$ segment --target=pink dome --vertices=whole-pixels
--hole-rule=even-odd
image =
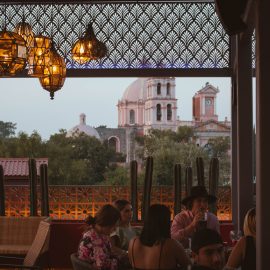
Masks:
[[[126,100],[131,101],[145,100],[146,98],[146,84],[147,78],[139,78],[129,85],[127,89],[125,91],[122,97],[122,101]]]

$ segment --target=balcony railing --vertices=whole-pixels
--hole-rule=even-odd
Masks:
[[[94,215],[101,206],[108,203],[111,203],[117,199],[125,199],[130,200],[130,188],[127,186],[49,186],[49,195],[50,217],[54,219],[84,219],[89,214]],[[30,216],[29,186],[5,186],[6,202],[6,216]],[[219,187],[218,191],[217,212],[218,218],[221,220],[231,220],[231,188],[228,186],[224,187]],[[160,203],[166,205],[170,208],[173,216],[173,205],[174,201],[173,192],[173,186],[154,186],[152,189],[151,203]],[[139,186],[138,189],[138,199],[139,219],[141,214],[141,204],[143,191],[143,187]],[[39,206],[40,204],[40,193],[38,189]],[[185,195],[183,192],[182,199]]]

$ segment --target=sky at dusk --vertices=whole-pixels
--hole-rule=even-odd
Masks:
[[[108,127],[117,127],[117,102],[122,96],[125,90],[136,78],[67,78],[64,86],[60,91],[56,92],[54,100],[50,100],[49,93],[41,88],[38,79],[32,78],[0,78],[0,121],[17,123],[17,132],[22,131],[30,134],[35,130],[41,135],[43,139],[48,139],[51,134],[57,133],[60,129],[64,129],[68,130],[79,123],[79,115],[85,112],[87,124],[96,127],[100,125],[105,125]],[[176,78],[176,97],[178,100],[178,115],[181,120],[192,120],[192,96],[208,82],[214,86],[219,88],[220,92],[217,96],[217,113],[222,121],[226,118],[231,119],[230,105],[231,101],[231,82],[230,78]]]

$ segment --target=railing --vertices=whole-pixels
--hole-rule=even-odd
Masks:
[[[127,186],[49,186],[50,217],[54,219],[83,219],[89,214],[94,215],[101,206],[105,204],[110,203],[120,198],[130,200],[130,188]],[[6,216],[30,216],[29,187],[27,186],[5,186],[6,202]],[[219,187],[218,191],[217,212],[218,218],[221,220],[231,220],[231,188],[228,186],[224,187]],[[169,206],[173,215],[173,186],[155,186],[152,188],[151,203],[160,203]],[[141,214],[141,206],[143,187],[139,185],[138,190],[138,199],[139,219]],[[38,188],[38,201],[39,205],[38,209],[40,209],[40,192]],[[182,199],[185,195],[183,192]]]

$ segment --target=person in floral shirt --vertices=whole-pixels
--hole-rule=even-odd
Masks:
[[[95,217],[89,216],[86,220],[88,227],[84,233],[82,238],[79,244],[78,251],[78,258],[88,262],[96,268],[100,270],[114,270],[118,269],[118,258],[112,255],[111,248],[110,235],[115,229],[117,224],[120,219],[120,212],[114,207],[108,204],[103,206],[97,213]]]

